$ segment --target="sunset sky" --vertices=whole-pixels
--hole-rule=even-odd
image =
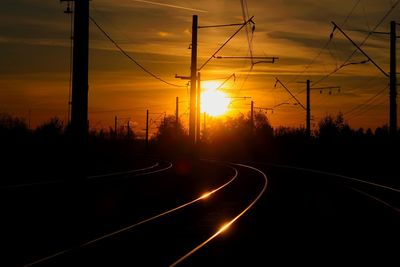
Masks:
[[[248,14],[253,15],[256,28],[252,40],[253,56],[274,56],[280,59],[274,64],[256,64],[250,73],[251,60],[214,59],[201,71],[202,79],[220,83],[235,72],[237,80],[230,79],[221,90],[229,96],[234,98],[229,107],[228,115],[245,114],[250,110],[250,100],[254,101],[256,107],[271,108],[278,105],[273,112],[266,113],[273,126],[285,126],[298,127],[305,125],[305,113],[279,84],[274,88],[276,76],[305,104],[305,81],[310,78],[315,87],[340,86],[341,90],[324,91],[314,90],[311,96],[311,110],[315,125],[324,115],[342,112],[352,127],[374,128],[388,123],[389,106],[388,87],[389,80],[370,63],[346,66],[327,78],[319,81],[344,62],[356,48],[336,30],[331,42],[326,45],[333,28],[331,21],[337,22],[358,44],[362,42],[368,33],[354,30],[372,31],[398,0],[301,0],[247,0]],[[67,5],[56,0],[3,0],[1,4],[2,13],[0,31],[1,60],[0,69],[0,112],[7,112],[30,120],[32,128],[56,115],[66,122],[68,106],[70,45],[70,16],[63,13]],[[190,51],[192,15],[198,14],[200,25],[211,25],[237,23],[243,22],[241,0],[201,0],[164,0],[142,1],[128,0],[92,0],[90,14],[116,42],[134,58],[155,74],[169,82],[184,85],[186,81],[174,78],[175,74],[190,75]],[[168,86],[146,74],[119,52],[91,22],[90,27],[89,113],[90,127],[98,129],[112,126],[116,115],[123,124],[130,118],[136,132],[142,133],[147,109],[152,113],[152,122],[159,117],[158,113],[175,114],[175,97],[179,95],[182,120],[187,122],[188,98],[188,89]],[[238,27],[199,29],[199,66],[235,32]],[[376,34],[369,37],[363,48],[385,71],[389,72],[389,35]],[[218,56],[249,56],[249,46],[244,29],[220,52]],[[388,32],[391,19],[400,22],[399,4],[375,31]],[[360,62],[367,59],[358,51],[348,63]],[[354,108],[366,102],[359,110]],[[252,99],[239,99],[246,96]]]

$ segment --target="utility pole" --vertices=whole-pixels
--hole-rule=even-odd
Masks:
[[[192,144],[195,144],[196,140],[196,88],[197,82],[196,84],[197,72],[197,46],[198,24],[198,16],[193,14],[192,31],[192,38],[191,51],[192,49],[191,58],[191,77],[190,75],[191,80],[190,87],[191,85],[190,92],[190,104],[189,125],[189,138]]]
[[[306,129],[306,133],[307,137],[310,137],[311,135],[311,104],[310,102],[311,90],[320,90],[321,94],[322,92],[322,90],[330,90],[329,93],[329,94],[333,93],[330,91],[333,89],[338,89],[339,93],[340,91],[340,87],[338,86],[318,87],[319,88],[315,87],[311,88],[311,81],[307,79],[306,84]]]
[[[128,119],[127,124],[127,135],[129,138],[130,134],[130,119]]]
[[[311,91],[310,84],[310,80],[307,80],[306,83],[306,119],[306,136],[309,137],[311,136],[311,120],[310,103],[310,89]]]
[[[203,127],[204,135],[206,132],[206,120],[207,114],[208,113],[204,112],[204,122]]]
[[[117,129],[118,125],[118,120],[117,116],[115,116],[114,121],[114,127],[115,137],[119,136],[118,135]]]
[[[396,46],[397,42],[396,25],[396,21],[391,21],[390,26],[390,134],[394,136],[397,132],[397,80],[396,75],[397,70],[396,57]]]
[[[31,127],[31,109],[29,109],[28,112],[28,128],[30,131]]]
[[[251,101],[251,107],[250,118],[250,122],[251,130],[253,130],[254,126],[254,101]]]
[[[145,141],[146,149],[148,148],[149,142],[149,137],[148,139],[149,131],[149,110],[147,110],[146,113],[146,132]]]
[[[367,57],[369,61],[373,64],[387,77],[389,77],[390,83],[390,97],[389,126],[391,135],[395,135],[397,131],[397,88],[396,67],[397,69],[396,62],[396,50],[397,38],[396,27],[397,23],[395,21],[391,21],[390,26],[390,70],[389,74],[384,71],[381,67],[374,62],[372,58],[367,55],[343,30],[333,22],[332,23],[334,26],[334,32],[337,28],[359,51]]]
[[[163,126],[165,129],[167,125],[166,124],[166,112],[164,112],[163,125]]]
[[[176,97],[176,118],[175,122],[176,130],[178,130],[179,122],[179,97]]]
[[[74,20],[73,54],[73,67],[72,90],[72,100],[71,123],[71,128],[75,136],[81,138],[87,136],[88,132],[88,84],[89,44],[89,0],[81,0],[75,1]]]
[[[200,140],[200,126],[201,118],[200,114],[201,100],[201,77],[200,72],[198,72],[197,79],[197,94],[196,113],[196,142],[199,142]]]

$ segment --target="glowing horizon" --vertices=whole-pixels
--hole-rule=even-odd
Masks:
[[[218,117],[226,114],[229,110],[230,99],[227,94],[219,90],[220,84],[216,81],[207,81],[202,83],[201,104],[201,112],[204,113],[204,112],[209,116]]]
[[[201,72],[204,85],[208,80],[219,84],[235,72],[235,79],[229,80],[222,92],[229,92],[229,97],[250,96],[256,106],[270,108],[288,101],[289,95],[281,86],[274,87],[276,75],[305,104],[304,84],[297,83],[309,79],[315,82],[332,72],[339,65],[354,51],[354,47],[336,31],[326,50],[322,49],[329,39],[332,29],[331,20],[348,29],[365,29],[365,15],[368,15],[370,25],[375,26],[390,8],[390,4],[367,0],[356,6],[348,1],[340,0],[328,11],[320,1],[310,0],[307,5],[294,1],[290,3],[278,2],[272,4],[260,1],[248,1],[249,13],[255,16],[256,27],[253,37],[253,55],[258,56],[276,56],[280,58],[275,64],[258,64],[250,71],[250,60],[228,60],[213,58]],[[70,41],[70,17],[62,13],[65,6],[53,1],[43,3],[18,0],[4,0],[3,30],[0,34],[1,53],[4,62],[0,67],[0,111],[26,118],[33,128],[55,116],[66,122],[68,108]],[[186,1],[184,5],[175,1],[162,3],[170,6],[158,5],[158,1],[124,1],[111,3],[105,0],[91,1],[91,14],[118,43],[134,58],[158,76],[169,82],[185,86],[187,81],[175,79],[175,74],[189,75],[191,50],[187,49],[191,39],[191,20],[193,10],[202,10],[205,5],[209,12],[199,14],[199,25],[213,25],[242,22],[241,4],[226,0],[217,1]],[[187,87],[177,88],[163,84],[149,76],[122,55],[96,28],[91,26],[89,84],[89,119],[91,128],[106,129],[113,125],[114,117],[129,118],[137,125],[136,132],[142,132],[145,124],[145,111],[149,108],[153,113],[163,112],[175,114],[175,97],[179,97],[182,122],[187,125],[188,93]],[[329,77],[317,86],[341,86],[341,92],[325,93],[312,92],[311,99],[312,124],[317,125],[319,119],[328,114],[334,115],[343,112],[351,127],[375,128],[388,123],[389,105],[388,92],[382,92],[373,102],[357,112],[351,112],[353,108],[366,102],[387,87],[388,81],[371,63],[359,65],[349,65]],[[198,65],[204,63],[236,29],[230,28],[199,29]],[[298,127],[305,124],[305,116],[303,110],[291,105],[284,105],[267,114],[273,127],[285,126]],[[389,69],[389,41],[385,38],[371,37],[362,48],[385,70]],[[216,56],[247,56],[249,48],[245,31],[241,31]],[[248,101],[236,101],[225,111],[216,112],[223,115],[247,114],[249,107]],[[400,21],[400,14],[398,6],[376,31],[387,32],[390,20]],[[362,33],[348,31],[355,41],[361,43],[366,35]],[[360,62],[366,58],[357,52],[350,62]],[[218,100],[213,106],[224,106],[223,101]],[[354,12],[345,19],[354,6]]]

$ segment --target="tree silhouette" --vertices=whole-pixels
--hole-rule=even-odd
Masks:
[[[35,134],[40,138],[55,138],[59,137],[63,134],[64,130],[63,122],[59,119],[59,118],[56,117],[52,118],[47,122],[37,127],[36,131],[35,129]]]

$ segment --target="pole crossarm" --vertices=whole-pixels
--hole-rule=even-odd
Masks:
[[[200,71],[208,64],[211,59],[215,58],[216,54],[224,48],[228,42],[242,30],[247,24],[251,22],[254,23],[252,19],[255,17],[253,15],[250,19],[245,22],[246,23],[241,24],[241,26],[232,36],[228,38],[228,40],[217,49],[210,58],[206,60],[203,64],[198,70],[199,71]]]
[[[260,59],[263,61],[259,61],[252,63],[253,65],[263,63],[272,63],[272,64],[276,62],[279,58],[280,57],[257,57],[233,56],[214,56],[214,58],[219,59],[255,59]]]
[[[214,56],[214,58],[221,59],[252,59],[250,58],[255,59],[272,59],[270,60],[276,59],[280,59],[277,57],[252,57],[236,56]]]
[[[332,21],[331,23],[334,25],[334,28],[333,32],[337,29],[355,46],[363,55],[367,57],[370,62],[374,64],[374,66],[378,68],[386,77],[389,77],[389,74],[382,69],[371,57],[367,54],[351,39],[336,23]]]
[[[233,77],[235,82],[236,80],[236,76],[234,72],[232,75],[231,75],[222,82],[215,90],[219,90],[220,89]]]
[[[259,107],[254,107],[254,109],[263,110],[272,111],[275,109],[273,108]]]
[[[313,87],[309,89],[314,90],[328,90],[337,89],[341,89],[341,87],[339,86],[328,86],[326,87]]]
[[[192,78],[189,76],[181,76],[176,74],[175,77],[176,78],[184,80],[189,80]]]
[[[227,24],[215,25],[199,26],[198,25],[198,29],[211,28],[225,27],[240,26],[241,26],[245,23],[235,23],[233,24]]]
[[[277,83],[281,84],[286,91],[290,94],[303,109],[306,110],[306,107],[299,101],[295,95],[293,95],[289,89],[276,77],[275,76],[276,82]]]
[[[276,60],[274,60],[279,58],[274,58],[276,59],[273,59],[269,61],[257,61],[252,63],[253,66],[257,64],[265,63],[270,64],[274,64]]]

